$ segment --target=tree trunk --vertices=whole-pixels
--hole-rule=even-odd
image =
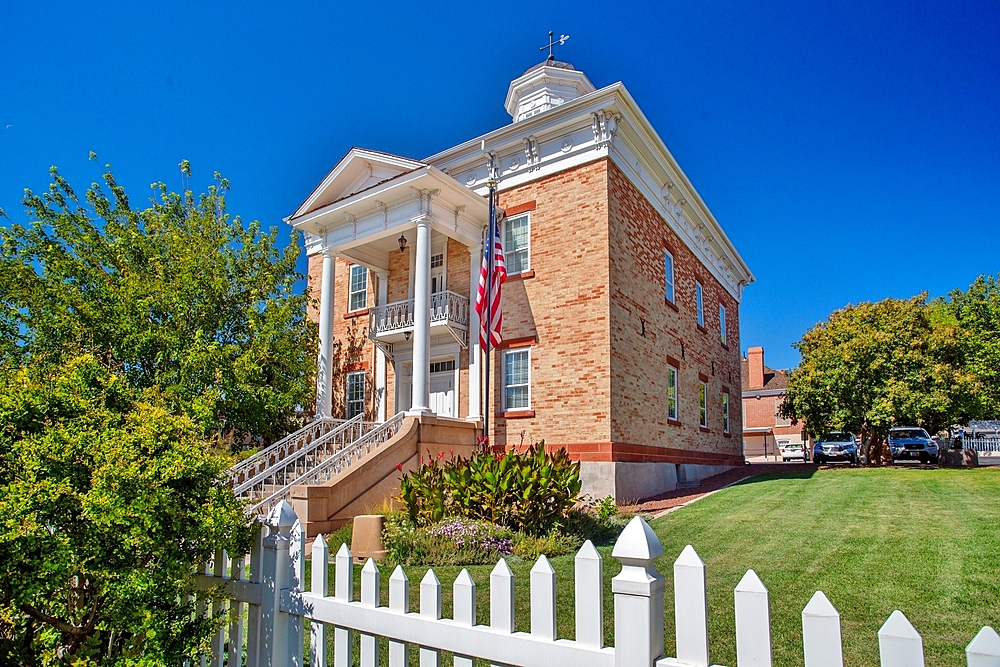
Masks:
[[[879,466],[892,465],[893,462],[891,453],[883,435],[873,434],[868,445],[868,464],[871,466]]]

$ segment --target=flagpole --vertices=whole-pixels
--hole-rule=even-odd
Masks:
[[[485,242],[485,249],[487,253],[486,307],[485,312],[486,321],[485,350],[485,376],[484,399],[485,405],[483,413],[484,417],[484,436],[488,445],[489,431],[488,427],[490,406],[490,371],[491,363],[490,348],[492,332],[491,311],[491,289],[493,278],[494,248],[494,230],[496,211],[496,182],[492,175],[488,182],[489,190],[489,227],[487,231]]]

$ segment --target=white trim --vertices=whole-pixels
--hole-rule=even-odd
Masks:
[[[727,334],[726,330],[727,326],[727,315],[725,305],[720,302],[719,307],[720,335],[721,344],[727,345]]]
[[[695,283],[695,294],[696,316],[696,323],[703,328],[705,328],[704,306],[704,289],[702,284],[696,280]]]
[[[506,217],[501,234],[504,250],[505,267],[507,270],[507,275],[517,275],[531,270],[532,263],[531,252],[531,211],[527,211]],[[510,264],[507,258],[507,252],[508,252],[506,240],[507,224],[511,219],[527,218],[528,240],[526,249],[527,253],[527,267],[519,271],[515,272],[509,270]]]
[[[671,364],[667,364],[667,416],[669,420],[679,421],[679,369]],[[669,404],[670,398],[670,373],[672,370],[674,374],[674,385],[673,389],[674,397],[674,413],[671,417]]]
[[[530,346],[523,347],[511,348],[504,350],[501,359],[501,405],[503,411],[514,410],[532,410],[531,369],[531,350]],[[507,406],[506,390],[508,386],[507,381],[506,360],[509,355],[524,352],[527,356],[527,369],[528,373],[527,382],[527,405],[511,408]],[[519,384],[517,386],[523,386]]]
[[[351,378],[361,375],[361,414],[365,415],[367,383],[365,370],[348,372],[345,376],[345,418],[350,419],[353,415],[350,414],[350,404],[357,401],[351,401],[349,391]]]
[[[348,270],[348,312],[357,312],[368,308],[368,298],[370,274],[368,268],[360,264],[352,263]],[[357,308],[352,308],[353,295],[361,293],[361,290],[353,291],[353,275],[355,267],[363,269],[365,273],[364,288],[365,299],[363,305]]]

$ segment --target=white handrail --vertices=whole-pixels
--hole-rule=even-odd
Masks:
[[[259,471],[269,467],[298,449],[320,437],[337,425],[348,421],[343,419],[321,418],[314,419],[301,428],[289,434],[244,460],[240,461],[230,468],[230,477],[234,485],[242,482],[249,476],[253,476]]]

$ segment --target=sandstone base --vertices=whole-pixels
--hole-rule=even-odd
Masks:
[[[586,462],[581,462],[582,493],[597,499],[612,495],[619,504],[635,504],[639,501],[675,490],[680,486],[696,485],[701,479],[729,470],[732,466],[718,466],[653,462],[638,463],[626,462]]]

